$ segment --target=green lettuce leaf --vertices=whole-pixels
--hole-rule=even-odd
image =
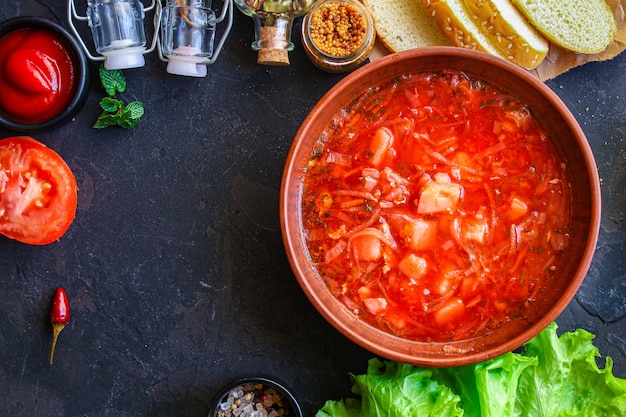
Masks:
[[[315,417],[377,416],[396,417],[417,416],[415,417],[443,415],[451,417],[463,416],[463,412],[458,405],[461,399],[448,388],[431,379],[432,369],[418,368],[408,365],[395,362],[383,362],[375,358],[369,361],[367,374],[355,376],[351,375],[353,382],[352,392],[361,396],[360,407],[357,400],[327,401],[323,408],[317,413]]]
[[[359,400],[352,398],[347,398],[340,401],[334,401],[330,400],[326,402],[322,409],[317,412],[316,417],[341,416],[358,416],[361,410],[361,403]]]
[[[527,343],[522,354],[528,356],[537,356],[539,363],[522,374],[519,383],[517,408],[519,415],[531,417],[558,416],[583,416],[587,417],[606,416],[626,416],[626,380],[614,377],[612,371],[613,363],[610,357],[606,357],[604,370],[599,368],[595,359],[600,356],[599,350],[591,343],[595,336],[587,331],[579,329],[574,332],[565,333],[559,338],[556,332],[555,324]]]
[[[443,368],[434,370],[433,378],[442,384],[449,387],[460,396],[462,408],[466,417],[493,417],[514,416],[517,394],[518,381],[522,373],[528,368],[537,364],[537,358],[527,357],[512,353],[508,353],[496,358],[473,365],[455,368]]]
[[[563,417],[578,416],[593,417],[626,416],[626,380],[614,376],[612,370],[613,363],[611,357],[606,357],[604,370],[599,368],[596,361],[600,351],[592,344],[594,335],[582,329],[557,336],[557,324],[553,323],[525,345],[520,353],[509,353],[481,363],[457,368],[432,368],[418,367],[374,358],[369,361],[367,373],[363,375],[350,375],[352,382],[352,392],[361,398],[348,398],[337,401],[328,400],[315,417],[454,417]]]

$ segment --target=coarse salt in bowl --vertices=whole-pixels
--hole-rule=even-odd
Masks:
[[[457,366],[483,361],[520,347],[558,317],[574,296],[587,273],[596,246],[600,220],[600,186],[594,158],[584,134],[573,115],[555,93],[530,73],[501,59],[480,52],[450,47],[429,47],[388,55],[351,73],[330,90],[311,111],[296,134],[285,165],[281,187],[280,217],[284,243],[290,264],[303,291],[322,316],[349,339],[384,358],[425,366]],[[474,107],[435,108],[436,99],[454,100],[456,96],[439,92],[437,84],[425,89],[419,84],[431,81],[453,80],[454,95],[471,97],[502,91],[501,103],[480,102]],[[521,129],[529,138],[513,146],[516,158],[497,164],[505,145],[497,140]],[[489,161],[492,178],[480,179],[482,161]],[[502,119],[476,119],[478,114],[502,111]],[[456,151],[460,136],[469,137],[470,150]],[[391,112],[405,100],[411,103],[396,120]],[[371,139],[370,148],[359,149],[361,136]],[[357,184],[357,189],[332,189],[337,184]],[[513,183],[515,170],[525,178],[523,183]],[[437,243],[435,255],[428,252],[430,239]],[[367,220],[356,228],[351,222],[360,216]],[[395,97],[405,83],[416,83]],[[338,149],[324,148],[333,138]],[[479,147],[487,136],[496,142]],[[405,161],[391,168],[384,161]],[[536,184],[526,183],[536,170]],[[536,198],[545,208],[532,208]],[[452,265],[443,261],[451,256],[457,260]],[[357,131],[351,126],[364,126],[370,130]],[[360,150],[348,159],[351,147]],[[485,197],[475,203],[469,196]],[[322,182],[328,188],[316,190]],[[542,159],[554,155],[553,162]],[[507,262],[507,270],[499,270]]]
[[[283,383],[271,378],[262,376],[240,378],[228,384],[218,391],[211,401],[208,417],[264,416],[273,417],[302,417],[303,415],[299,404],[293,393]]]

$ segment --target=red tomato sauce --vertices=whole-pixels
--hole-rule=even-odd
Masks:
[[[568,244],[571,219],[571,193],[564,162],[559,159],[547,133],[526,104],[480,80],[463,73],[449,72],[408,75],[370,90],[333,118],[319,139],[307,167],[303,185],[302,206],[303,229],[311,258],[333,295],[361,319],[385,331],[412,340],[445,342],[473,337],[505,324],[510,319],[523,313],[541,291],[547,291]]]
[[[0,39],[0,106],[0,110],[16,122],[32,124],[44,122],[61,113],[69,104],[76,88],[75,71],[75,64],[69,49],[62,40],[51,31],[41,28],[21,29],[11,32]]]

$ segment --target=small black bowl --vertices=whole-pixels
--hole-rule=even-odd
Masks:
[[[281,407],[285,412],[284,417],[304,417],[297,400],[290,390],[283,384],[275,380],[264,377],[247,377],[236,380],[225,386],[215,395],[211,401],[210,409],[208,417],[222,417],[231,415],[233,414],[221,414],[226,411],[222,408],[222,404],[228,404],[229,394],[239,387],[254,387],[257,394],[259,393],[259,386],[261,391],[272,389],[281,397],[282,401]],[[244,393],[249,391],[249,389],[244,389]]]
[[[73,58],[76,76],[73,96],[68,105],[59,113],[46,121],[30,124],[16,121],[0,110],[0,125],[17,132],[35,132],[53,128],[69,121],[82,109],[88,97],[90,84],[90,74],[89,63],[79,42],[68,31],[58,24],[42,17],[25,16],[23,17],[16,17],[5,21],[0,24],[0,39],[11,32],[21,29],[28,28],[41,28],[49,31],[55,34],[64,41],[64,44],[68,47]]]

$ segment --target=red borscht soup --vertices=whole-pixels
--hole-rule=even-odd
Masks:
[[[550,291],[551,280],[568,245],[571,216],[571,194],[564,161],[559,159],[547,133],[525,103],[479,79],[457,70],[407,75],[370,89],[333,118],[317,141],[305,172],[302,194],[302,221],[306,243],[313,263],[333,295],[362,320],[389,333],[412,340],[446,342],[474,337],[503,325],[526,309],[542,291]]]

